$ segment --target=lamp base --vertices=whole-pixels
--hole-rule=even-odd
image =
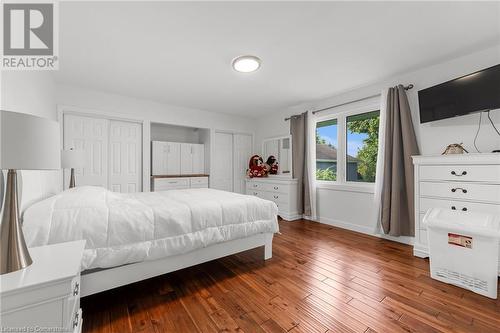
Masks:
[[[1,219],[0,240],[0,274],[4,274],[16,271],[27,267],[33,263],[25,242],[21,226],[19,222],[19,210],[17,190],[17,175],[16,170],[10,169],[8,171],[3,214]]]
[[[76,186],[75,181],[75,177],[74,168],[71,168],[70,175],[70,179],[69,188],[74,188]]]

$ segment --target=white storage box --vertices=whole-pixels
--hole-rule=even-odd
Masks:
[[[496,299],[497,292],[499,257],[500,221],[498,215],[456,211],[433,208],[428,210],[422,222],[427,225],[431,276],[432,278],[464,288],[485,296]]]

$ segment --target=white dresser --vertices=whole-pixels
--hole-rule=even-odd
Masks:
[[[0,296],[1,300],[0,325],[0,331],[36,332],[40,331],[55,332],[81,332],[82,324],[82,313],[80,307],[80,269],[85,241],[76,241],[28,249],[34,262],[30,266],[22,270],[6,274],[0,276]]]
[[[209,188],[209,179],[208,175],[201,175],[199,176],[183,176],[179,177],[171,176],[153,176],[151,185],[152,191],[163,191],[179,189],[198,188]]]
[[[436,207],[469,212],[473,211],[500,214],[500,154],[469,154],[434,156],[414,156],[413,161],[415,168],[415,234],[414,255],[420,257],[428,257],[427,236],[427,231],[422,222],[425,212],[430,208]]]
[[[270,176],[266,178],[256,178],[246,179],[246,194],[255,196],[275,202],[277,204],[279,211],[279,215],[285,220],[289,221],[298,219],[302,217],[298,213],[297,207],[298,183],[297,179],[293,179],[282,177],[274,177]]]

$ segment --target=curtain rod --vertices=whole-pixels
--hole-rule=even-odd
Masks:
[[[358,99],[347,102],[342,103],[327,107],[318,110],[312,111],[312,114],[315,114],[324,111],[334,108],[353,103],[365,100],[376,97],[380,95],[380,93],[377,94]],[[410,84],[404,87],[405,90],[409,90],[413,88],[415,86],[412,84]],[[293,115],[284,119],[286,121],[290,120],[293,117],[300,116],[298,115]]]

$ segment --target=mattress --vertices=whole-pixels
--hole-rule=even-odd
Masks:
[[[31,247],[83,239],[87,241],[82,262],[82,270],[97,268],[107,268],[137,262],[157,259],[185,253],[219,243],[247,237],[261,233],[278,233],[277,213],[278,209],[275,203],[255,197],[211,189],[190,189],[159,192],[145,192],[128,194],[112,192],[100,187],[83,186],[71,189],[37,203],[27,209],[23,215],[23,230],[27,245]]]

